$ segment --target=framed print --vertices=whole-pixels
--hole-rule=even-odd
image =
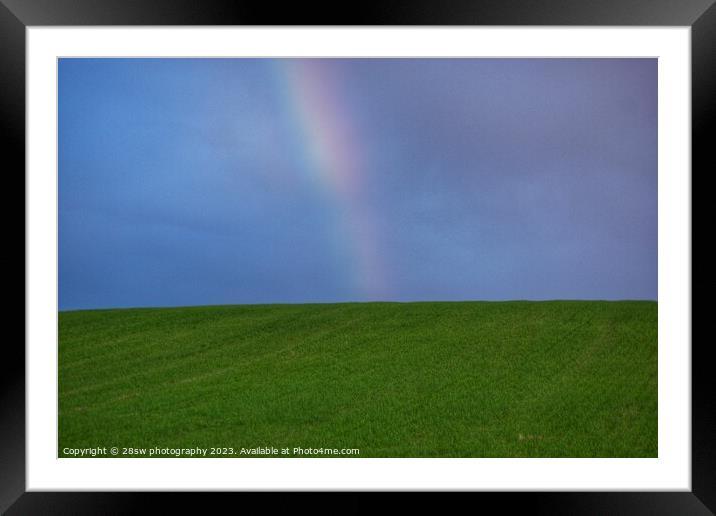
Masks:
[[[98,513],[111,504],[136,513],[148,497],[168,497],[170,491],[474,491],[510,506],[527,503],[545,513],[707,514],[716,507],[712,418],[704,346],[692,337],[692,170],[710,164],[706,136],[712,110],[716,9],[709,1],[554,6],[467,2],[451,6],[384,3],[348,16],[308,7],[279,9],[251,4],[154,2],[144,6],[4,1],[2,8],[3,112],[10,154],[26,172],[26,340],[8,363],[20,364],[4,383],[2,508],[10,514]],[[351,504],[371,503],[354,492]]]

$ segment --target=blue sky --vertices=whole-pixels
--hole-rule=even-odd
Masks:
[[[61,59],[59,66],[59,300],[61,309],[251,303],[370,301],[550,299],[657,299],[657,60],[648,59]]]

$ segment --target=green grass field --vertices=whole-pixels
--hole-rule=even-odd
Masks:
[[[111,447],[148,448],[228,447],[240,456],[240,448],[359,448],[361,457],[657,457],[657,302],[552,301],[543,302],[350,303],[346,304],[265,305],[77,311],[59,313],[59,456],[69,456],[63,448]]]

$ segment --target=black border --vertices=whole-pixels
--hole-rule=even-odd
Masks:
[[[692,170],[700,170],[702,175],[716,170],[709,137],[716,125],[716,0],[539,0],[403,0],[365,0],[359,3],[275,2],[265,0],[0,0],[0,123],[4,161],[12,164],[4,168],[4,177],[20,177],[25,165],[25,27],[44,25],[578,25],[625,25],[692,26]],[[709,341],[692,341],[692,491],[684,493],[668,492],[623,493],[480,493],[470,498],[475,508],[498,504],[501,511],[518,509],[540,514],[651,514],[713,514],[716,510],[716,410],[711,381],[711,368],[708,359]],[[154,503],[171,504],[183,512],[205,512],[210,493],[25,493],[25,344],[5,337],[0,372],[0,511],[9,514],[131,514],[148,512]],[[231,507],[240,495],[242,504],[257,500],[264,508],[290,510],[301,508],[313,511],[324,506],[347,513],[384,505],[383,495],[352,493],[338,501],[321,499],[319,506],[306,492],[268,499],[256,493],[212,493]],[[430,506],[422,494],[417,497],[424,509]],[[436,507],[446,509],[443,498]]]

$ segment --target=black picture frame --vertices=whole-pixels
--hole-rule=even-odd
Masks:
[[[694,170],[703,175],[716,169],[709,138],[716,121],[716,0],[609,0],[605,1],[543,0],[532,2],[527,0],[373,1],[354,4],[331,3],[207,0],[0,0],[0,119],[4,146],[5,176],[21,178],[25,163],[25,30],[27,26],[62,25],[492,25],[538,25],[691,26],[692,32],[692,192]],[[520,508],[539,514],[713,514],[716,510],[716,403],[712,394],[708,341],[692,339],[692,492],[476,493],[478,505],[499,503],[501,510]],[[189,512],[205,512],[210,493],[76,493],[25,492],[25,342],[6,338],[3,348],[0,400],[0,511],[10,515],[31,514],[141,514],[155,503],[170,504]],[[283,509],[333,507],[340,502],[341,512],[369,508],[385,499],[374,494],[352,493],[338,501],[308,498],[296,493],[259,501],[263,506]],[[261,495],[256,493],[224,493],[217,496],[232,505],[231,497],[242,496],[242,504]]]

